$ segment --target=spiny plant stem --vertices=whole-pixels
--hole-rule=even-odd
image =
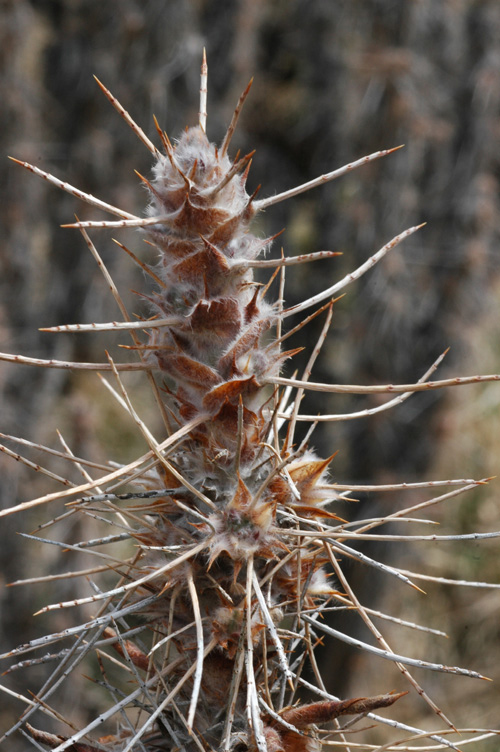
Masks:
[[[438,536],[406,533],[409,526],[434,524],[416,514],[489,481],[463,478],[372,486],[330,483],[327,473],[335,455],[323,460],[308,445],[318,422],[353,420],[395,407],[418,391],[500,380],[497,374],[429,381],[446,353],[442,354],[416,383],[367,386],[320,383],[309,380],[328,335],[336,293],[356,281],[423,224],[401,231],[353,272],[299,304],[285,309],[285,268],[339,255],[328,251],[262,260],[274,238],[259,239],[250,230],[256,213],[335,179],[401,148],[378,151],[285,192],[259,200],[245,192],[253,151],[232,161],[227,152],[252,82],[241,95],[219,150],[207,138],[207,61],[203,52],[198,125],[187,129],[174,145],[155,120],[163,154],[101,82],[99,87],[155,160],[150,179],[137,174],[149,193],[147,216],[135,216],[83,192],[27,162],[13,161],[78,199],[118,217],[118,221],[77,221],[64,227],[79,228],[120,311],[122,320],[45,327],[42,331],[54,333],[129,332],[133,343],[123,347],[138,355],[138,362],[116,363],[108,353],[102,363],[76,363],[0,353],[0,359],[24,365],[112,372],[115,386],[101,376],[101,383],[135,426],[148,451],[124,466],[78,458],[60,434],[63,452],[10,436],[5,439],[65,460],[83,477],[83,483],[63,477],[2,445],[0,451],[68,487],[10,507],[1,516],[63,501],[70,507],[39,526],[36,532],[78,514],[102,525],[105,533],[72,543],[26,533],[24,537],[90,557],[82,570],[15,581],[16,585],[89,577],[90,594],[46,604],[37,614],[98,605],[96,613],[75,626],[37,638],[2,655],[1,659],[24,657],[6,672],[56,660],[60,662],[34,698],[15,695],[27,706],[21,719],[2,739],[19,731],[36,746],[63,752],[196,752],[317,752],[324,745],[342,749],[365,748],[361,718],[410,733],[412,739],[430,738],[438,748],[460,749],[447,737],[457,730],[408,667],[483,679],[478,671],[416,658],[394,651],[371,617],[442,637],[445,633],[363,605],[349,582],[345,564],[354,561],[422,594],[413,579],[445,581],[428,575],[408,572],[359,551],[356,542],[472,541],[500,536],[497,532]],[[449,727],[443,732],[427,732],[373,712],[396,704],[408,691],[339,700],[327,691],[314,650],[326,636],[394,664],[415,694]],[[147,275],[150,316],[133,320],[112,278],[85,228],[139,227],[159,258],[154,271],[119,241],[115,241]],[[48,703],[62,683],[93,654],[100,676],[94,681],[111,696],[111,703],[80,730]],[[389,513],[350,522],[336,514],[355,491],[411,491],[456,486],[453,490]],[[314,416],[298,412],[308,392],[397,395],[389,402],[352,413]],[[300,350],[281,351],[282,343],[325,311],[325,322],[300,379],[280,376],[283,363]],[[128,370],[145,372],[167,435],[157,437],[142,418],[121,375]],[[331,627],[322,617],[337,609],[355,612],[377,645]],[[55,735],[26,723],[37,712],[68,726]],[[24,659],[25,655],[69,638],[76,642],[41,658]],[[285,321],[315,306],[320,307],[284,333]],[[256,268],[273,270],[267,285],[257,284],[252,274]],[[299,421],[313,424],[297,447],[294,434]],[[273,281],[279,276],[278,300],[266,301]],[[494,733],[467,729],[470,739],[489,739]],[[302,687],[320,699],[308,704],[299,699]],[[402,532],[372,532],[394,521]],[[107,662],[123,670],[124,681],[107,671]],[[301,676],[310,665],[315,684]],[[467,586],[488,587],[487,583],[465,582]],[[99,548],[112,545],[113,555]]]

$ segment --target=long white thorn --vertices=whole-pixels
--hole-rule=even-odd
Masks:
[[[423,510],[458,496],[481,485],[487,484],[490,479],[485,479],[477,481],[473,480],[466,484],[449,492],[395,512],[384,517],[384,523],[398,518],[403,515],[406,516],[414,512]],[[364,524],[358,529],[357,533],[363,533],[380,524],[376,522],[370,523],[367,521],[368,524]]]
[[[229,752],[231,744],[231,732],[234,721],[236,708],[243,670],[245,658],[245,633],[242,628],[236,654],[234,658],[234,668],[230,686],[228,692],[228,701],[223,730],[221,738],[221,752]]]
[[[282,315],[285,318],[300,312],[336,294],[337,292],[358,279],[378,262],[391,250],[408,237],[423,227],[426,223],[410,228],[396,236],[353,272],[347,275],[340,281],[318,294],[284,311]]]
[[[391,149],[378,151],[346,165],[331,172],[322,175],[306,183],[277,195],[256,201],[254,203],[255,210],[258,211],[312,189],[323,184],[331,181],[352,171],[358,167],[390,154],[402,148],[403,145]]]
[[[118,101],[94,74],[94,78],[101,89],[116,110],[151,153],[157,158],[161,156],[159,151],[146,135],[142,129],[138,126],[129,114]]]
[[[285,674],[290,683],[290,685],[293,689],[293,682],[285,652],[283,645],[280,639],[268,608],[258,580],[255,570],[252,577],[253,587],[258,599],[260,609],[268,630],[277,652],[281,667],[281,669]]]
[[[264,736],[262,732],[256,683],[253,662],[252,614],[252,605],[253,555],[251,555],[247,561],[246,596],[246,651],[247,695],[246,708],[248,724],[253,733],[255,743],[259,752],[267,752],[267,745]]]
[[[416,579],[420,579],[425,581],[454,586],[469,587],[487,589],[500,589],[500,583],[491,583],[480,581],[457,580],[448,578],[438,577],[409,571],[401,569],[398,570],[402,573],[408,575]]]
[[[152,217],[146,218],[134,217],[134,215],[128,215],[129,218],[124,219],[120,221],[80,221],[62,225],[63,228],[123,228],[146,227],[158,224],[164,224],[170,222],[172,218],[170,217]]]
[[[75,465],[83,477],[87,482],[91,482],[92,478],[91,476],[82,464],[78,462],[69,446],[59,430],[57,428],[57,433],[59,440],[66,452],[66,456],[72,459],[75,463]],[[97,488],[96,490],[101,491]]]
[[[484,729],[464,728],[450,729],[439,732],[442,734],[458,734],[463,735],[464,733],[481,734],[467,739],[460,739],[461,748],[472,742],[479,742],[499,735],[500,731],[496,730],[488,731]],[[399,740],[397,744],[399,750],[415,750],[416,747],[405,746],[410,742],[427,738],[433,738],[432,732],[421,732]],[[393,741],[388,743],[374,749],[370,752],[388,752],[395,749]],[[432,746],[420,746],[417,748],[423,752],[440,749],[434,745]],[[453,746],[452,749],[459,749]]]
[[[390,615],[365,606],[362,606],[365,612],[381,619],[387,621],[409,628],[442,637],[449,637],[446,633],[440,630],[411,622]],[[353,610],[352,602],[349,600],[339,595],[335,595],[335,600],[341,603],[345,603],[347,609]],[[329,610],[324,608],[323,613],[327,612]]]
[[[0,353],[0,361],[15,363],[30,366],[68,370],[112,371],[110,363],[95,363],[83,362],[61,361],[53,359],[42,359],[29,357],[16,354]],[[154,366],[143,363],[120,363],[114,365],[118,371],[150,371]]]
[[[380,570],[395,577],[423,594],[424,591],[413,583],[409,578],[402,576],[399,570],[391,566],[382,563],[346,545],[336,538],[336,536],[343,539],[357,539],[362,537],[355,533],[350,533],[342,529],[338,530],[332,529],[320,532],[316,530],[298,529],[288,529],[286,534],[290,537],[295,538],[308,538],[320,540],[321,539],[327,539],[331,545],[349,557]],[[291,519],[301,519],[282,510],[280,511],[281,516]],[[373,536],[365,536],[371,540]]]
[[[201,69],[200,84],[200,97],[199,120],[199,125],[203,132],[206,132],[207,115],[207,93],[208,73],[208,69],[206,57],[206,51],[204,47]]]
[[[58,475],[40,465],[29,460],[18,453],[14,452],[4,445],[0,444],[0,452],[25,465],[31,469],[41,473],[52,479],[56,480],[66,486],[74,487],[76,485],[66,478]]]
[[[84,229],[81,229],[81,233],[104,278],[115,301],[125,320],[130,321],[130,317],[116,285],[109,271],[103,261],[94,244],[88,234]]]
[[[309,415],[298,415],[298,402],[302,395],[304,389],[299,387],[297,390],[297,395],[291,420],[291,426],[294,421],[331,422],[351,420],[369,416],[388,410],[402,403],[415,393],[412,390],[401,394],[389,401],[376,407],[344,414],[339,414],[315,416]],[[448,351],[447,348],[436,360],[418,381],[419,384],[426,382],[428,378],[432,375],[441,363]]]
[[[477,672],[459,667],[449,666],[442,664],[433,663],[396,654],[388,650],[384,650],[370,645],[319,622],[304,614],[302,618],[313,625],[317,629],[319,629],[336,638],[344,642],[391,661],[439,672],[455,674],[490,681],[488,678]]]
[[[170,318],[133,321],[115,321],[103,323],[79,324],[63,325],[51,327],[40,328],[39,331],[56,333],[63,332],[70,332],[111,331],[113,330],[118,331],[140,329],[146,329],[166,327],[178,325],[181,320],[177,317],[168,317]]]
[[[44,171],[35,166],[23,161],[10,157],[8,158],[16,163],[52,184],[70,194],[97,208],[128,220],[140,220],[136,216],[98,199],[93,196],[82,191]]]
[[[337,491],[368,492],[381,492],[405,490],[411,490],[446,486],[476,484],[478,485],[485,484],[485,480],[479,480],[462,478],[460,479],[451,479],[426,481],[411,483],[404,483],[373,485],[346,485],[334,483],[330,484],[317,484],[315,488],[320,489]]]
[[[188,729],[191,733],[195,716],[201,684],[203,672],[204,644],[202,622],[198,597],[193,577],[192,569],[189,568],[187,577],[189,590],[195,619],[196,627],[197,651],[196,667],[187,722]]]
[[[39,648],[44,647],[67,637],[80,634],[84,634],[93,629],[108,624],[114,619],[123,617],[141,610],[141,608],[145,608],[158,599],[157,594],[147,597],[114,612],[94,617],[89,621],[84,624],[73,627],[32,640],[28,643],[23,644],[17,648],[1,655],[0,660],[18,655],[25,654]]]
[[[153,653],[172,639],[176,637],[196,625],[194,621],[184,626],[176,631],[169,634],[153,646],[149,652],[148,656],[152,655]]]
[[[488,375],[477,375],[465,377],[458,377],[436,381],[420,382],[409,384],[393,384],[368,386],[362,385],[345,385],[316,383],[276,377],[266,379],[266,383],[290,386],[328,393],[367,394],[401,393],[410,392],[423,392],[436,389],[496,381],[500,381],[500,374],[490,374]]]
[[[500,530],[486,533],[477,533],[449,535],[422,535],[366,534],[357,531],[351,532],[344,529],[336,533],[344,540],[362,540],[394,542],[428,541],[432,542],[471,541],[500,538]],[[313,538],[333,538],[335,531],[321,532],[302,529],[287,530],[287,535],[297,537],[307,536]],[[371,560],[353,549],[349,549],[338,541],[332,539],[331,544],[347,551],[352,557],[380,567],[381,563],[375,560]],[[383,565],[390,574],[398,576],[400,570]],[[421,592],[424,592],[408,579],[404,579],[405,582]],[[391,519],[388,515],[383,521]]]
[[[124,466],[97,479],[91,483],[86,483],[64,491],[49,494],[17,505],[0,511],[0,517],[6,516],[17,512],[26,510],[39,505],[83,493],[116,479],[126,479],[129,472],[141,466],[145,462],[151,459],[154,454],[151,450],[129,464]],[[195,418],[187,423],[166,439],[158,446],[158,451],[162,452],[176,443],[180,440],[184,440],[194,428],[204,422],[208,419],[208,415],[202,415]]]
[[[302,380],[307,383],[315,362],[320,352],[326,338],[331,322],[333,310],[333,302],[331,302],[327,312],[326,319],[316,345],[313,350],[304,371]],[[301,401],[303,395],[304,389],[298,388],[295,397],[290,421],[288,425],[286,444],[287,447],[293,445],[295,428]]]
[[[156,578],[175,568],[198,554],[206,547],[206,543],[202,542],[186,551],[174,560],[156,569],[144,576],[125,585],[100,593],[78,599],[48,605],[39,610],[36,615],[54,610],[81,605],[94,602],[125,593],[131,590],[136,590],[139,586]]]
[[[45,446],[41,444],[8,434],[0,432],[0,437],[46,453],[61,458],[63,458],[71,462],[77,462],[81,464],[96,468],[102,471],[106,471],[110,468],[108,466],[79,457],[72,456],[70,457],[66,454],[62,452]]]
[[[237,261],[231,265],[231,270],[253,268],[273,268],[287,266],[297,265],[314,261],[341,256],[343,252],[325,251],[316,252],[290,257],[285,257],[278,259],[262,259]]]
[[[356,608],[360,616],[379,644],[382,650],[392,653],[392,649],[381,633],[373,623],[365,609],[357,598],[345,576],[339,564],[336,560],[330,546],[326,544],[326,549],[333,569],[351,602]],[[432,699],[427,694],[404,665],[397,661],[397,667],[418,693],[427,703],[436,714],[451,728],[455,730],[454,726]]]

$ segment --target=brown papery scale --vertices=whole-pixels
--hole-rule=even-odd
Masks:
[[[54,327],[51,331],[129,330],[138,363],[79,364],[2,356],[22,363],[109,371],[117,384],[110,388],[148,443],[148,452],[122,468],[110,463],[84,472],[86,481],[6,510],[5,514],[63,499],[74,512],[108,520],[102,539],[70,544],[98,554],[100,544],[108,546],[92,571],[96,581],[104,570],[102,584],[89,586],[89,596],[45,606],[41,612],[91,604],[94,618],[83,617],[80,625],[18,647],[2,657],[22,657],[9,671],[31,663],[24,656],[49,645],[61,665],[27,703],[20,721],[3,738],[25,727],[37,745],[63,752],[143,752],[206,751],[313,752],[329,739],[343,750],[368,726],[386,723],[411,738],[423,731],[375,712],[393,705],[405,692],[339,700],[322,683],[313,649],[326,634],[396,664],[413,692],[439,716],[447,735],[431,734],[432,744],[454,748],[447,734],[455,729],[411,673],[414,667],[484,678],[472,671],[407,657],[392,650],[351,588],[343,570],[346,559],[381,569],[401,587],[417,587],[407,575],[358,551],[351,539],[373,537],[388,517],[353,527],[344,521],[349,505],[337,501],[357,489],[328,482],[330,459],[317,457],[307,441],[298,444],[293,437],[298,421],[339,420],[369,415],[400,403],[425,385],[441,359],[404,392],[389,384],[384,391],[398,393],[388,403],[347,416],[308,416],[298,412],[313,366],[328,332],[335,296],[419,228],[413,227],[394,237],[354,272],[289,310],[281,300],[268,300],[268,287],[254,281],[254,268],[283,267],[333,257],[335,252],[320,252],[293,258],[262,259],[272,240],[253,236],[250,226],[256,213],[392,152],[379,151],[277,196],[258,200],[245,189],[252,153],[231,161],[228,148],[250,84],[241,97],[223,142],[217,148],[206,136],[207,66],[203,59],[199,125],[187,129],[174,144],[157,124],[161,150],[155,146],[101,83],[104,93],[155,158],[151,177],[141,177],[151,199],[145,217],[132,215],[82,192],[25,162],[24,167],[86,202],[113,215],[112,221],[78,221],[71,226],[80,228],[120,307],[123,321]],[[157,253],[159,262],[153,270],[120,244],[151,276],[149,317],[136,321],[128,312],[86,230],[93,227],[138,227]],[[51,696],[63,673],[70,675],[95,650],[93,675],[111,698],[94,720],[78,730],[61,713],[51,711]],[[158,441],[136,413],[121,376],[126,370],[143,370],[153,389],[166,430]],[[281,365],[298,350],[284,341],[317,315],[324,315],[323,329],[300,380],[280,377]],[[329,627],[323,615],[332,606],[356,611],[374,638],[362,641]],[[466,478],[419,484],[452,486],[451,496],[479,483]],[[42,730],[48,716],[67,726],[58,733]],[[308,310],[287,332],[284,327],[289,317]],[[60,649],[52,644],[65,637],[73,640]],[[130,542],[128,559],[123,553],[123,540]],[[120,675],[110,671],[117,663],[125,669]],[[345,715],[354,716],[342,731]],[[356,392],[356,386],[336,389]]]

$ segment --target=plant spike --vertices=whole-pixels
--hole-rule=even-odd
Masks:
[[[6,353],[0,353],[0,361],[38,367],[71,370],[112,371],[111,364],[107,363],[73,362],[69,361],[61,361],[54,359],[43,359]],[[125,363],[115,364],[116,368],[121,371],[149,371],[153,369],[148,364],[136,363]]]
[[[354,271],[347,275],[340,281],[318,294],[284,311],[283,317],[287,317],[299,313],[316,304],[336,294],[337,292],[358,279],[377,263],[382,260],[385,255],[405,239],[423,227],[427,223],[422,224],[408,229],[396,236]]]
[[[146,135],[142,129],[135,123],[129,114],[118,101],[94,74],[94,78],[102,91],[116,110],[139,138],[156,159],[160,156],[158,150]]]
[[[500,374],[491,374],[489,375],[479,375],[464,377],[456,377],[437,381],[427,382],[420,381],[412,384],[398,384],[363,386],[365,385],[347,385],[323,384],[276,377],[269,379],[269,383],[279,385],[290,386],[328,393],[369,394],[398,393],[417,392],[456,386],[468,385],[482,383],[500,381]]]
[[[13,160],[64,191],[120,219],[79,221],[63,226],[79,228],[120,311],[121,321],[53,326],[42,331],[66,334],[90,331],[130,332],[138,362],[81,363],[0,354],[0,360],[24,365],[113,372],[115,385],[99,378],[147,446],[147,452],[124,465],[77,458],[60,434],[63,452],[8,435],[3,438],[66,460],[84,479],[75,483],[0,445],[1,451],[67,487],[0,511],[0,517],[47,504],[68,504],[25,539],[94,558],[82,570],[18,580],[13,585],[87,577],[88,589],[65,601],[58,595],[36,613],[91,606],[98,609],[71,626],[8,651],[0,659],[17,658],[70,638],[70,646],[11,665],[5,673],[44,662],[60,661],[37,694],[29,697],[0,688],[26,705],[21,718],[1,739],[20,731],[35,747],[75,752],[315,752],[330,745],[346,751],[365,747],[361,718],[458,751],[448,734],[460,732],[410,673],[408,666],[485,680],[480,672],[396,653],[371,618],[442,636],[444,632],[362,605],[348,581],[345,564],[353,561],[423,595],[413,579],[496,588],[496,584],[451,580],[403,570],[359,551],[358,542],[472,541],[500,536],[500,532],[432,535],[408,532],[434,521],[417,516],[430,507],[489,482],[464,478],[378,485],[330,483],[327,474],[337,452],[325,461],[308,448],[312,432],[319,422],[358,419],[395,407],[417,391],[500,380],[498,374],[428,381],[447,353],[443,353],[415,384],[366,386],[319,383],[309,380],[328,334],[336,293],[359,278],[423,225],[414,226],[395,236],[352,273],[304,301],[285,310],[285,268],[339,255],[328,251],[264,260],[260,257],[276,237],[259,239],[250,232],[255,213],[330,181],[400,148],[378,151],[283,193],[259,200],[245,188],[254,151],[230,161],[228,150],[252,81],[241,95],[219,149],[207,139],[207,63],[204,49],[201,72],[198,123],[173,143],[154,118],[165,157],[100,81],[101,90],[155,159],[150,179],[138,174],[149,193],[150,206],[141,218],[92,197],[28,163]],[[395,665],[414,691],[448,727],[444,732],[427,732],[373,712],[396,704],[407,691],[340,700],[327,691],[314,650],[326,635]],[[149,303],[149,317],[132,321],[122,296],[85,228],[138,227],[159,256],[154,272],[120,241],[114,241],[145,271],[155,293],[138,293]],[[81,729],[48,704],[58,688],[94,654],[99,671],[94,680],[112,701]],[[353,492],[413,490],[454,485],[440,496],[349,523],[337,514]],[[298,413],[306,393],[396,394],[389,402],[352,413],[316,416]],[[282,364],[303,348],[281,351],[281,344],[325,310],[327,317],[301,378],[280,376]],[[121,378],[122,371],[145,371],[168,436],[151,431]],[[86,540],[60,541],[42,536],[42,529],[82,514],[105,529]],[[330,627],[322,618],[332,610],[355,611],[379,646]],[[38,729],[30,721],[37,712],[61,723],[61,735]],[[283,333],[285,320],[319,304],[320,308]],[[273,270],[266,285],[254,281],[253,268]],[[299,420],[313,424],[299,443],[293,437]],[[466,741],[488,739],[495,733],[476,729]],[[125,671],[123,680],[108,674],[106,661]],[[306,704],[298,695],[302,687],[318,699]],[[265,300],[277,277],[277,301]],[[397,532],[372,532],[395,522]],[[309,664],[315,683],[302,678]],[[328,578],[334,574],[341,593]],[[319,727],[334,721],[330,732]]]
[[[204,47],[203,52],[203,56],[201,69],[200,86],[200,96],[199,119],[199,126],[202,131],[206,133],[207,111],[207,93],[208,73],[208,69],[206,57],[206,51]]]
[[[242,107],[247,98],[253,83],[253,77],[252,77],[240,97],[225,135],[219,151],[222,158],[225,156],[227,152],[233,135],[235,131]]]
[[[352,171],[358,167],[393,153],[398,150],[404,147],[404,144],[393,148],[375,152],[335,170],[320,176],[304,184],[274,196],[254,202],[256,211],[265,209],[289,198],[294,197],[333,180],[346,174]]]
[[[141,219],[130,213],[113,206],[96,198],[90,194],[85,193],[65,182],[40,169],[39,168],[24,161],[9,157],[10,160],[21,166],[50,183],[70,194],[97,208],[130,221],[141,221]]]

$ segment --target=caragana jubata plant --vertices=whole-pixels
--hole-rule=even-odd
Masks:
[[[3,511],[2,515],[49,504],[55,515],[84,515],[102,521],[102,537],[91,541],[62,541],[62,548],[87,551],[90,568],[88,596],[46,605],[41,612],[92,604],[94,616],[73,627],[37,638],[2,655],[9,673],[44,660],[54,668],[36,693],[16,696],[24,706],[19,722],[2,737],[7,749],[13,733],[22,734],[31,748],[73,752],[190,751],[315,752],[322,749],[416,749],[458,749],[494,735],[493,731],[457,729],[461,719],[447,718],[412,672],[416,668],[486,679],[475,671],[394,653],[368,610],[358,599],[344,572],[352,559],[365,565],[367,577],[377,569],[406,589],[420,590],[417,573],[411,576],[360,551],[355,542],[475,539],[498,533],[457,536],[384,533],[387,522],[418,523],[425,509],[483,484],[486,480],[458,479],[375,487],[344,485],[330,480],[332,458],[317,457],[310,442],[316,424],[361,418],[395,407],[417,391],[499,379],[497,375],[430,381],[444,354],[413,384],[368,386],[315,383],[309,378],[327,335],[336,298],[419,226],[402,231],[353,272],[292,308],[285,307],[284,268],[337,256],[329,251],[264,259],[273,240],[252,235],[255,214],[396,151],[398,147],[377,152],[268,199],[247,194],[246,184],[253,153],[230,159],[231,140],[251,84],[243,91],[220,146],[207,139],[207,64],[203,57],[198,121],[173,144],[157,122],[158,146],[153,143],[100,81],[102,91],[153,156],[152,176],[140,177],[150,196],[145,216],[135,216],[79,190],[26,162],[14,161],[77,198],[118,218],[110,221],[75,221],[67,227],[79,228],[120,309],[121,321],[56,326],[52,332],[122,331],[132,336],[136,362],[73,363],[2,354],[2,359],[28,365],[107,372],[115,382],[106,384],[147,444],[149,450],[125,466],[105,461],[99,470],[73,456],[68,446],[63,452],[41,447],[78,467],[85,477],[80,485],[36,466],[66,487]],[[94,228],[138,228],[157,254],[158,263],[153,269],[131,254],[147,273],[150,316],[135,319],[127,309],[87,230]],[[332,651],[346,643],[394,665],[407,681],[408,691],[396,692],[384,686],[377,695],[341,699],[328,693],[314,651],[321,640]],[[89,662],[102,673],[97,681],[110,698],[95,719],[78,729],[51,704],[57,691]],[[437,496],[380,517],[348,522],[349,500],[356,491],[396,490],[440,487]],[[300,407],[309,389],[326,393],[393,394],[385,403],[350,414],[308,415]],[[120,374],[140,370],[149,381],[164,425],[163,436],[155,436],[138,414]],[[301,377],[280,376],[284,362],[294,357],[293,335],[320,314],[325,321]],[[439,717],[441,730],[432,732],[405,724],[383,711],[408,694],[402,702],[425,702]],[[369,643],[328,626],[326,616],[334,607],[354,610],[373,636]],[[367,727],[382,724],[394,728],[394,743],[376,747],[364,742]],[[110,685],[105,661],[121,664],[124,680]],[[269,284],[257,284],[253,269],[270,270]],[[302,442],[294,437],[299,421],[311,425]],[[409,630],[427,628],[379,613]],[[272,300],[268,291],[277,276],[279,295]],[[43,730],[57,721],[61,733]],[[21,455],[5,448],[16,459],[27,462]],[[123,559],[123,541],[131,544]]]

